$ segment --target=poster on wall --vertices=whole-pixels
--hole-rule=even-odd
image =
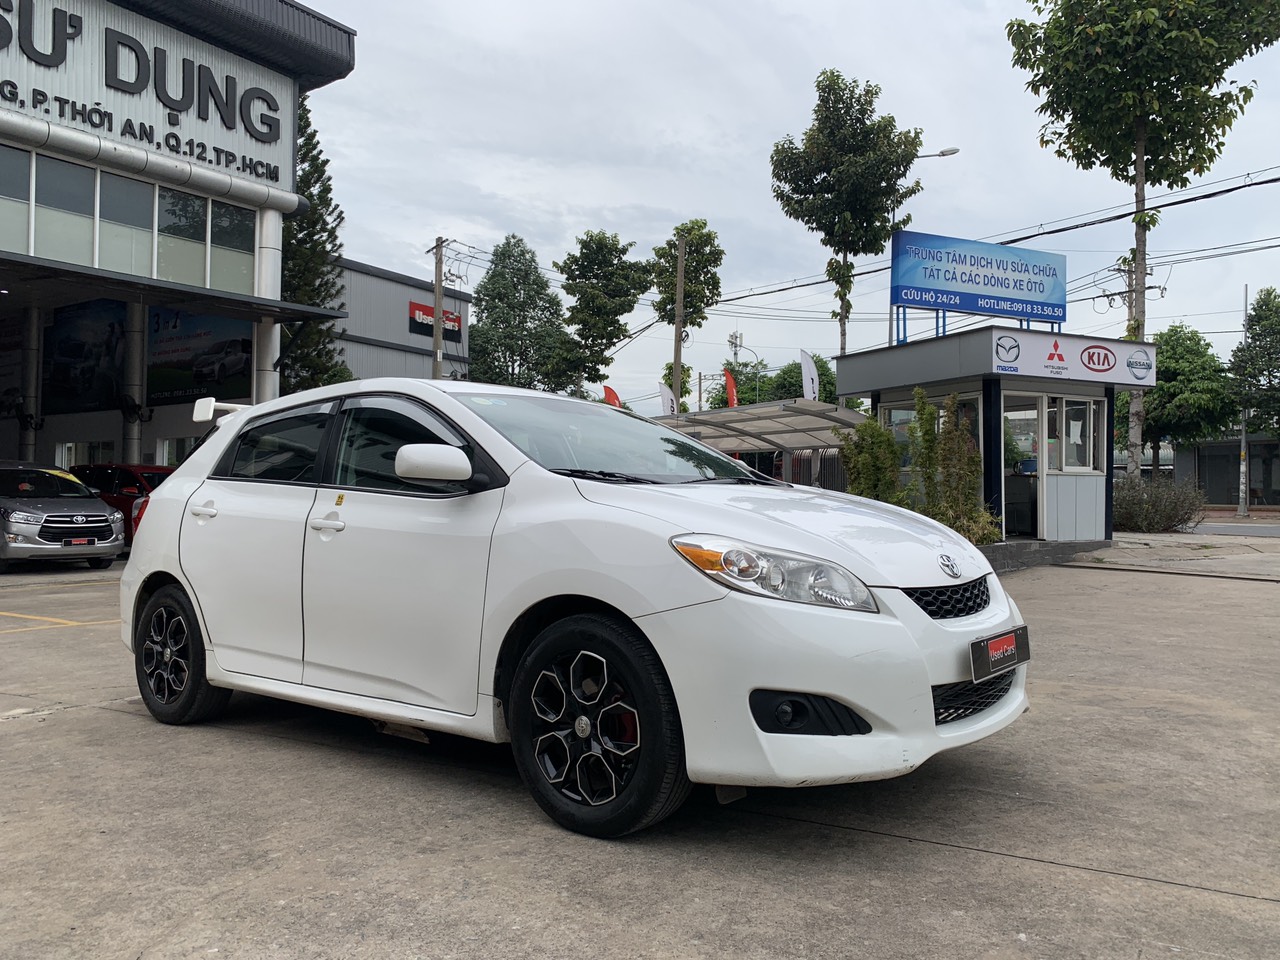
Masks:
[[[252,321],[154,307],[149,310],[147,332],[147,405],[153,406],[191,402],[201,397],[212,396],[220,400],[248,400],[252,391]]]
[[[123,302],[103,299],[65,306],[53,311],[51,324],[44,332],[41,413],[47,415],[89,412],[119,408],[125,349],[124,332],[126,306]]]

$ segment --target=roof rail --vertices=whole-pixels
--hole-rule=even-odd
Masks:
[[[222,402],[213,397],[202,397],[195,402],[192,416],[193,422],[207,422],[213,420],[216,412],[231,413],[246,409],[252,405]]]

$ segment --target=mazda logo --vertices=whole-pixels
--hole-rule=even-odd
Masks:
[[[996,339],[995,348],[997,360],[1003,363],[1011,363],[1016,362],[1020,355],[1020,345],[1017,339],[1008,335],[1002,335]]]
[[[86,522],[86,517],[82,515],[76,515],[71,519],[77,524],[82,524]]]
[[[951,556],[944,554],[938,556],[938,562],[941,569],[949,576],[954,579],[958,579],[961,575],[960,563]]]

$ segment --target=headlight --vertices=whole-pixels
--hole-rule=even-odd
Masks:
[[[20,511],[4,511],[4,518],[12,522],[30,524],[42,524],[44,519],[43,516]]]
[[[122,512],[116,509],[108,518],[109,522],[112,523],[122,522],[124,517]]]
[[[827,561],[714,536],[686,535],[671,539],[672,546],[696,568],[721,583],[746,593],[786,600],[877,613],[878,607],[865,584],[839,565]]]

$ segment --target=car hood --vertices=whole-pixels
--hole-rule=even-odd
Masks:
[[[0,508],[4,509],[42,515],[56,514],[65,515],[108,516],[116,509],[96,498],[54,498],[43,499],[7,498],[0,499]]]
[[[612,484],[581,480],[575,481],[584,499],[630,510],[680,525],[692,533],[712,534],[749,541],[760,546],[803,553],[840,563],[870,586],[920,587],[955,584],[991,573],[990,563],[977,548],[948,528],[914,512],[870,500],[816,488],[705,483],[661,485]],[[947,555],[959,564],[960,578],[950,578],[939,564],[939,555]]]

